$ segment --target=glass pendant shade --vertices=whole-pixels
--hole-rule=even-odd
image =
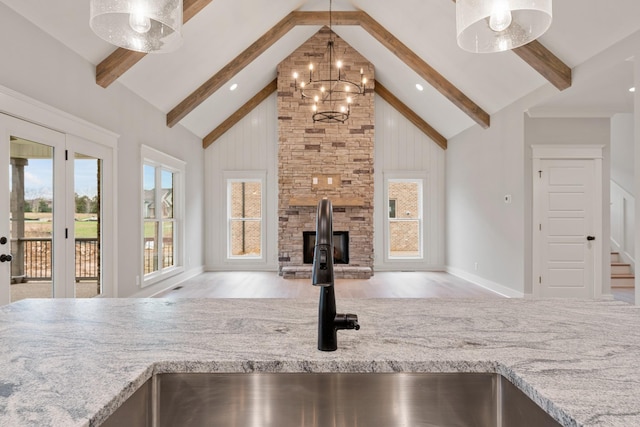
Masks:
[[[460,47],[468,52],[481,53],[498,52],[516,48],[534,40],[543,34],[550,26],[552,19],[552,0],[456,0],[457,43]]]
[[[150,53],[161,53],[170,52],[178,48],[182,44],[183,0],[90,0],[90,27],[98,36],[110,43],[123,48],[136,51]]]

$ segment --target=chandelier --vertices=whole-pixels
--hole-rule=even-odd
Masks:
[[[329,11],[329,38],[323,59],[328,59],[327,63],[309,64],[309,80],[298,83],[299,73],[293,73],[295,91],[300,90],[302,100],[312,100],[312,118],[314,122],[333,123],[343,123],[349,118],[354,97],[365,94],[367,80],[364,76],[364,71],[361,67],[358,82],[349,79],[343,63],[336,54],[336,45],[332,28],[332,8],[330,0]]]
[[[90,27],[98,36],[110,43],[123,48],[136,51],[150,53],[163,53],[173,51],[181,45],[182,41],[181,33],[183,21],[183,0],[90,0]]]
[[[552,16],[552,0],[456,0],[457,43],[464,50],[476,53],[498,52],[516,48],[532,41],[544,34],[551,24]]]

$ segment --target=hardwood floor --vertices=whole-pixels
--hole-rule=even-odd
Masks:
[[[635,304],[635,288],[611,288],[611,292],[615,300],[617,300],[631,304]]]
[[[336,298],[502,298],[502,296],[472,283],[443,272],[378,272],[370,280],[336,279],[335,288]],[[169,299],[180,298],[316,298],[319,294],[318,288],[311,285],[310,279],[284,279],[273,272],[208,272],[188,280],[177,287],[156,296]]]

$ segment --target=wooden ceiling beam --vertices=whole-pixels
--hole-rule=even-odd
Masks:
[[[490,126],[490,115],[481,108],[457,88],[423,60],[381,25],[367,14],[362,11],[361,26],[378,41],[397,56],[401,60],[455,105],[464,112],[482,127],[486,129]]]
[[[337,25],[360,25],[384,46],[395,54],[411,68],[484,128],[490,127],[490,118],[488,114],[390,33],[363,11],[332,12],[332,24]],[[286,17],[237,57],[219,71],[180,103],[167,114],[167,126],[172,127],[232,78],[236,74],[294,27],[298,25],[325,25],[329,20],[329,12],[305,12],[293,11]]]
[[[203,138],[203,148],[205,149],[213,143],[242,119],[268,97],[277,90],[277,77],[228,118],[215,129]]]
[[[166,118],[167,126],[172,127],[176,125],[179,121],[192,111],[231,79],[235,75],[263,53],[295,26],[294,13],[292,12],[285,17],[255,42],[225,66],[175,107],[168,113]]]
[[[446,151],[448,142],[447,139],[438,132],[411,109],[403,103],[377,80],[375,82],[374,89],[375,93],[380,96],[426,135],[442,148]]]
[[[572,69],[569,67],[537,40],[535,40],[529,43],[511,50],[516,54],[557,88],[561,91],[570,87],[572,83]],[[455,3],[457,0],[451,0]]]
[[[571,87],[572,83],[572,70],[550,51],[538,41],[536,40],[515,49],[512,51],[538,72],[557,88],[561,91]]]
[[[105,89],[132,67],[146,55],[146,53],[133,51],[122,48],[118,48],[113,52],[96,67],[96,83]],[[187,22],[209,4],[213,0],[183,0],[183,23]]]
[[[319,25],[324,26],[328,24],[330,19],[329,11],[302,12],[298,11],[294,11],[292,14],[296,25]],[[332,25],[344,26],[342,25],[355,26],[360,25],[360,21],[362,15],[360,11],[333,11],[331,14]]]

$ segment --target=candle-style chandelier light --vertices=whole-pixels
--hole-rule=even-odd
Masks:
[[[312,101],[312,117],[314,122],[333,123],[343,123],[349,118],[351,111],[351,105],[356,97],[365,94],[367,79],[364,75],[364,69],[360,69],[360,82],[349,80],[343,61],[336,54],[336,45],[332,28],[332,1],[330,0],[329,11],[329,40],[327,44],[326,52],[323,58],[329,60],[315,64],[311,62],[308,69],[309,77],[307,81],[297,81],[301,77],[297,72],[293,73],[295,90],[300,91],[302,99]]]

